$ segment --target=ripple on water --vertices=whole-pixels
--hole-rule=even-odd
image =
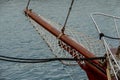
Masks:
[[[35,31],[32,27],[28,20],[24,15],[23,11],[26,5],[27,1],[28,0],[0,0],[0,55],[12,56],[16,57],[29,58],[43,58],[54,57],[51,52],[49,48],[42,39]],[[59,62],[57,61],[48,63],[28,64],[13,63],[9,62],[0,61],[0,80],[71,80],[70,76],[72,76],[74,80],[87,80],[87,76],[85,75],[84,71],[79,68],[79,66],[71,66],[71,67],[63,65]],[[69,20],[67,26],[73,25],[75,29],[80,31],[84,33],[87,33],[94,34],[94,25],[90,18],[88,14],[92,12],[97,11],[113,14],[118,15],[120,15],[119,13],[120,7],[118,6],[120,1],[118,0],[110,0],[108,3],[108,0],[91,0],[93,1],[87,0],[76,0],[76,4],[74,5],[73,14],[72,12]],[[70,1],[71,0],[32,0],[31,4],[31,8],[35,8],[33,10],[48,18],[60,23],[64,23],[65,18]],[[107,28],[109,32],[110,31],[109,29]]]

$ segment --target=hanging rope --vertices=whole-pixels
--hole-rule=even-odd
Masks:
[[[64,23],[64,25],[61,30],[62,33],[64,34],[65,29],[69,16],[72,9],[72,8],[74,1],[75,0],[72,0],[71,5],[70,5],[68,13]]]
[[[28,2],[26,8],[27,10],[29,6],[31,0],[28,0]]]
[[[86,58],[75,59],[73,58],[54,58],[40,59],[32,59],[20,58],[12,57],[4,56],[0,55],[0,60],[5,61],[11,62],[24,63],[41,63],[55,61],[63,60],[66,61],[78,61],[82,60],[80,61],[86,60],[84,61],[95,60],[99,60],[97,59],[103,60],[107,58],[105,57],[100,57]]]

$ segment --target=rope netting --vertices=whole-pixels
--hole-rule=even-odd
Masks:
[[[60,57],[63,58],[72,58],[72,57],[67,51],[60,47],[58,43],[60,40],[47,31],[42,27],[30,18],[28,18],[32,24],[33,26],[40,36],[45,42],[48,46],[49,48],[52,52],[54,56],[60,58]],[[72,75],[75,75],[71,73],[80,73],[78,72],[74,72],[76,71],[75,68],[76,70],[75,65],[77,68],[78,65],[76,61],[64,61],[60,60],[61,63],[65,65],[67,65],[65,69],[64,67],[65,72],[69,75],[70,79],[71,80],[76,80],[76,77]],[[50,21],[51,20],[46,19],[41,16],[44,20],[48,20],[46,21],[52,25],[54,25],[55,28],[60,30],[62,27],[61,25],[55,23]],[[73,39],[75,40],[76,39],[72,37],[74,37],[78,38],[72,34],[74,34],[74,32],[72,32],[68,29],[66,29],[65,33],[68,32],[69,33],[68,36],[69,36]],[[86,79],[87,80],[86,77],[86,75],[82,76],[79,76],[81,79],[82,80]],[[68,69],[68,66],[72,66],[70,67]],[[74,49],[73,52],[75,52]],[[85,62],[83,61],[82,61],[83,63]]]
[[[65,34],[80,44],[84,47],[86,48],[93,53],[95,53],[96,56],[103,56],[105,53],[105,48],[104,50],[103,45],[101,41],[93,38],[84,34],[79,32],[75,32],[74,29],[69,27],[70,28],[66,28],[65,33]],[[52,52],[56,57],[69,58],[73,57],[65,50],[60,47],[58,43],[60,40],[44,29],[45,28],[40,27],[40,25],[35,22],[31,19],[29,18],[31,23],[32,23],[35,29],[38,33],[43,39],[45,41]],[[41,17],[46,21],[55,27],[56,29],[61,30],[62,26],[62,25],[56,23],[51,21],[48,19],[46,19],[41,16],[39,17]],[[76,61],[60,61],[64,64],[69,65],[75,65],[77,64]],[[75,52],[74,48],[73,51]],[[82,55],[81,57],[83,57]]]

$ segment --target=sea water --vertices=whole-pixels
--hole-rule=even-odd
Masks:
[[[49,48],[42,38],[39,36],[27,19],[24,14],[24,10],[27,4],[27,0],[0,0],[0,55],[23,58],[49,58],[54,57],[54,56]],[[0,61],[0,80],[73,80],[88,80],[86,75],[84,71],[77,65],[78,66],[67,66],[58,61],[45,63],[38,63],[34,64],[30,63],[14,63],[10,62]],[[101,12],[117,16],[120,16],[120,1],[118,0],[75,0],[71,14],[68,21],[67,26],[73,27],[76,30],[95,37],[98,36],[96,30],[92,21],[90,17],[90,13],[95,12]],[[62,24],[64,23],[70,4],[71,0],[31,0],[30,6],[28,7],[32,8],[32,10],[41,15],[46,17],[46,18],[50,19],[55,22]],[[106,32],[108,33],[113,28],[104,27]],[[106,25],[105,22],[104,25]]]

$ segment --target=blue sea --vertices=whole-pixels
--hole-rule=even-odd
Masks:
[[[0,55],[23,58],[48,58],[55,57],[47,45],[44,41],[37,33],[27,19],[24,14],[24,10],[27,4],[27,0],[0,0]],[[62,64],[61,62],[57,61],[45,63],[34,63],[36,64],[30,63],[15,63],[3,61],[0,61],[0,80],[73,80],[88,80],[88,79],[84,71],[78,66],[67,66]],[[102,12],[108,14],[110,14],[116,16],[120,16],[120,0],[75,0],[71,14],[68,21],[67,26],[71,26],[72,27],[76,30],[90,35],[96,38],[98,35],[93,23],[90,17],[90,13],[95,12]],[[63,24],[69,8],[71,0],[31,0],[30,4],[30,8],[37,13],[42,15],[51,20],[58,23]],[[109,26],[108,24],[103,22],[105,26],[103,30],[103,32],[105,32],[109,34],[111,33],[112,27],[107,27]],[[102,21],[97,21],[102,23]]]

